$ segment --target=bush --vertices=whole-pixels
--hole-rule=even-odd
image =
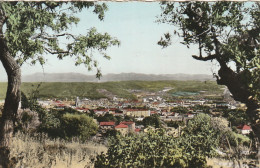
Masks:
[[[42,124],[40,126],[39,132],[43,132],[49,134],[47,135],[53,138],[60,137],[62,137],[61,122],[61,117],[58,113],[58,111],[52,110],[48,111],[44,110],[41,114],[41,120]]]
[[[84,141],[90,137],[90,136],[95,135],[98,129],[98,127],[96,123],[94,122],[93,118],[87,116],[83,114],[71,114],[67,113],[63,115],[61,122],[61,129],[62,129],[64,133],[64,137],[67,139],[70,139],[77,136],[81,139],[80,140]]]
[[[23,132],[32,133],[37,131],[38,127],[41,123],[39,120],[38,113],[29,109],[25,109],[23,110],[19,109],[17,114],[16,121],[16,125],[15,129],[16,131],[19,130]]]
[[[161,128],[162,126],[161,125],[161,121],[158,115],[150,115],[152,116],[145,117],[142,122],[145,127],[152,126],[156,128]]]
[[[178,147],[178,143],[173,137],[166,135],[164,131],[161,129],[156,131],[151,131],[146,134],[142,134],[123,137],[124,136],[118,136],[110,140],[109,148],[106,154],[102,153],[98,155],[95,161],[95,167],[115,167],[113,168],[120,167],[158,167],[185,167],[187,162],[182,155],[182,149]]]
[[[176,130],[179,126],[183,126],[186,124],[182,121],[171,121],[167,122],[164,123],[166,123],[168,127],[174,127]]]
[[[116,136],[116,138],[112,138],[109,144],[109,148],[107,153],[103,153],[97,156],[95,162],[95,167],[166,167],[185,167],[199,168],[206,167],[206,158],[215,156],[216,154],[215,150],[219,145],[219,138],[221,134],[222,124],[217,123],[209,116],[205,114],[199,114],[192,120],[190,120],[182,135],[176,138],[170,135],[167,135],[164,129],[158,129],[154,131],[150,130],[146,133],[128,136],[124,137],[120,136]]]

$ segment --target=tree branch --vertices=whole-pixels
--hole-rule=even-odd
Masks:
[[[56,35],[50,36],[46,33],[40,32],[42,33],[37,34],[30,38],[34,39],[41,38],[49,40],[50,39],[57,39],[58,37],[65,36],[69,36],[73,38],[75,41],[76,37],[75,36],[69,33],[58,34]]]
[[[65,36],[69,36],[73,38],[74,39],[75,39],[77,38],[73,35],[69,33],[62,33],[64,34],[60,34],[56,35],[56,37]]]
[[[217,56],[214,54],[215,55],[210,55],[206,57],[199,56],[193,55],[192,56],[194,59],[202,61],[206,61],[216,59]]]
[[[44,48],[48,53],[53,54],[68,54],[70,52],[68,51],[51,51],[50,49],[46,48]]]

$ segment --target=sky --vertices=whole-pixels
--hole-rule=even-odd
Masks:
[[[192,46],[189,50],[185,45],[180,44],[181,38],[175,36],[172,45],[164,49],[160,46],[157,43],[162,35],[167,32],[173,32],[173,26],[171,25],[156,23],[157,17],[161,12],[160,6],[158,2],[107,2],[109,9],[105,14],[104,21],[98,20],[97,16],[90,11],[83,11],[78,15],[81,20],[79,24],[71,28],[71,31],[83,34],[92,27],[96,27],[99,32],[108,32],[110,35],[119,39],[121,43],[120,47],[114,46],[108,49],[106,53],[111,56],[111,60],[107,60],[97,55],[95,58],[99,61],[99,65],[103,74],[116,73],[128,73],[163,74],[174,74],[178,73],[195,74],[212,74],[212,68],[214,72],[214,64],[210,62],[203,62],[194,60],[191,55],[198,54],[198,50],[196,46]],[[82,73],[88,75],[92,75],[96,73],[95,70],[89,72],[85,66],[75,66],[74,58],[66,58],[63,60],[58,60],[54,55],[49,55],[44,58],[47,58],[47,62],[43,67],[38,64],[32,66],[28,64],[24,64],[22,67],[22,75],[29,75],[37,72],[54,73],[64,73],[69,72]],[[5,72],[1,64],[0,71],[1,75],[0,79],[4,79]]]

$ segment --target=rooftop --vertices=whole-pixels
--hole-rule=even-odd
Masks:
[[[100,124],[99,122],[100,126],[114,126],[115,124],[115,122],[100,122]]]
[[[123,124],[119,124],[121,125],[118,125],[114,128],[128,128],[128,126]]]

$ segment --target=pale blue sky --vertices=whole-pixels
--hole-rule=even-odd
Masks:
[[[109,55],[113,58],[109,61],[102,58],[98,58],[101,69],[103,74],[114,73],[126,73],[130,72],[150,74],[173,74],[177,73],[198,74],[212,74],[211,70],[214,66],[209,62],[202,62],[192,59],[191,55],[199,53],[197,47],[192,47],[189,49],[179,43],[180,38],[176,37],[173,44],[169,48],[163,49],[156,43],[165,32],[172,32],[173,27],[169,25],[155,23],[156,19],[156,16],[160,14],[160,6],[158,2],[108,2],[109,10],[106,12],[104,21],[98,21],[97,16],[88,11],[89,12],[84,11],[79,16],[81,21],[77,26],[72,28],[72,31],[84,34],[88,28],[96,27],[99,32],[107,32],[111,35],[118,38],[121,42],[120,47],[112,47],[107,50],[108,55]],[[74,72],[83,73],[88,75],[95,74],[95,71],[90,72],[83,66],[74,66],[74,60],[71,58],[67,58],[62,61],[59,60],[53,56],[47,56],[48,61],[43,70],[47,73],[51,73]],[[22,75],[31,74],[37,72],[43,72],[42,67],[39,65],[32,66],[24,64],[22,68]],[[1,77],[4,72],[2,65],[0,68]]]

